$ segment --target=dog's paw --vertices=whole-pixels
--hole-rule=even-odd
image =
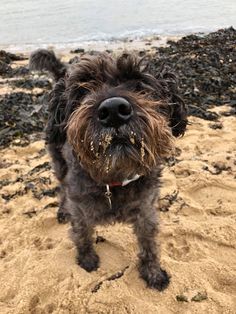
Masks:
[[[141,277],[145,280],[148,286],[148,287],[156,289],[160,291],[162,291],[168,287],[170,280],[170,278],[166,271],[158,267],[153,267],[149,269],[148,268],[144,269],[143,267],[140,271],[140,273]]]
[[[99,256],[93,251],[86,254],[81,255],[80,253],[78,257],[77,258],[77,263],[84,269],[88,272],[95,271],[99,266]]]
[[[64,224],[70,221],[70,215],[69,213],[64,211],[64,210],[59,208],[58,212],[57,213],[57,219],[58,223],[63,224]]]

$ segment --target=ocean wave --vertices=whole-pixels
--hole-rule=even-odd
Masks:
[[[6,49],[13,52],[18,51],[31,51],[37,48],[49,48],[51,47],[57,49],[71,49],[76,48],[79,46],[83,47],[92,46],[103,45],[111,43],[119,43],[137,40],[142,40],[146,38],[156,36],[161,38],[168,36],[177,36],[179,37],[193,33],[204,33],[214,31],[221,28],[217,25],[213,27],[207,28],[201,26],[195,27],[188,26],[184,28],[178,29],[173,29],[173,27],[166,25],[166,27],[161,29],[161,28],[150,29],[146,28],[141,28],[133,30],[125,31],[117,34],[98,32],[91,34],[75,37],[77,38],[69,39],[65,38],[65,41],[45,41],[44,42],[42,38],[38,38],[35,42],[29,43],[0,45],[0,49]]]

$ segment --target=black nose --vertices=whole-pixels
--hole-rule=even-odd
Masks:
[[[105,100],[99,105],[98,110],[98,118],[102,125],[106,127],[118,127],[128,122],[130,119],[133,113],[132,107],[130,103],[125,99],[121,97],[113,97]]]

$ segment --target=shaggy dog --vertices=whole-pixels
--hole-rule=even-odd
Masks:
[[[46,129],[46,143],[52,159],[56,176],[60,183],[60,206],[57,220],[62,221],[70,217],[72,229],[72,237],[78,252],[77,263],[88,272],[96,270],[99,266],[99,258],[94,249],[92,235],[96,225],[114,222],[123,222],[131,224],[138,241],[139,249],[139,272],[149,287],[155,288],[161,291],[166,288],[169,282],[169,275],[160,267],[159,254],[156,243],[156,236],[158,232],[158,224],[157,211],[154,205],[159,193],[161,170],[161,162],[173,151],[173,138],[184,134],[187,123],[186,108],[178,93],[175,75],[164,68],[155,76],[148,68],[148,64],[131,54],[125,53],[118,57],[112,57],[107,54],[83,57],[76,63],[69,67],[58,60],[52,51],[38,50],[31,54],[30,67],[34,70],[47,70],[53,74],[56,83],[50,95],[49,108],[49,118]]]

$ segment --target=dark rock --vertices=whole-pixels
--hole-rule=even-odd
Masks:
[[[176,298],[177,301],[180,302],[188,302],[188,300],[187,296],[186,296],[182,294],[181,295],[177,295]]]
[[[207,293],[205,292],[198,292],[195,296],[191,298],[191,301],[197,302],[201,302],[208,299]]]

